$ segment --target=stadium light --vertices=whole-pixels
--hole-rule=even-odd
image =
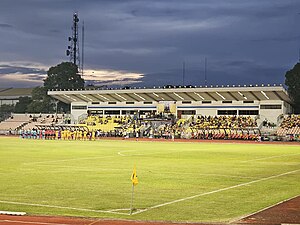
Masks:
[[[226,100],[226,98],[224,96],[217,92],[214,92],[224,100]]]
[[[173,94],[182,100],[183,100],[185,99],[176,93],[174,91]]]
[[[203,98],[199,93],[194,92],[194,94],[201,98],[203,100],[204,100],[204,96]]]
[[[127,101],[127,99],[120,95],[116,93],[115,94],[115,95],[121,98],[126,101]]]
[[[264,91],[261,91],[261,92],[269,101],[269,98]]]
[[[144,101],[146,100],[146,99],[139,95],[135,93],[132,93]]]
[[[104,99],[109,101],[110,100],[106,97],[102,95],[98,94],[97,94],[99,97],[104,98]]]

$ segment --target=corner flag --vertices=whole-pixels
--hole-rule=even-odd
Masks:
[[[131,174],[131,179],[132,183],[134,186],[138,184],[138,180],[136,172],[136,168],[134,165],[132,176]]]

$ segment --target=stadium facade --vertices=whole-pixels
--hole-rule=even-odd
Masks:
[[[178,118],[187,118],[191,116],[203,115],[207,116],[226,115],[248,115],[273,122],[277,123],[279,117],[283,115],[292,113],[291,100],[286,91],[282,85],[267,85],[231,86],[202,86],[198,87],[194,86],[180,86],[176,87],[172,86],[145,88],[113,89],[79,90],[49,90],[48,95],[71,105],[71,109],[72,123],[77,123],[79,120],[87,115],[97,115],[101,116],[110,115],[116,116],[121,115],[133,115],[138,114],[142,117],[148,113],[166,113],[173,114]]]

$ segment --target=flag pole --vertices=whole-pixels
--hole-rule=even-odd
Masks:
[[[130,211],[130,215],[132,215],[133,209],[134,192],[134,186],[138,184],[138,180],[136,172],[136,167],[134,166],[133,172],[131,176],[132,186],[132,193],[131,200]]]
[[[133,207],[134,191],[134,183],[132,186],[132,193],[131,200],[130,211],[130,215],[132,215]]]

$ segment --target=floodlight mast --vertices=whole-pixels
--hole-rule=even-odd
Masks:
[[[68,38],[68,39],[70,43],[66,52],[67,56],[70,56],[70,61],[72,62],[79,67],[80,65],[79,48],[78,30],[78,25],[79,19],[78,14],[76,11],[73,15],[72,35],[72,36]]]

